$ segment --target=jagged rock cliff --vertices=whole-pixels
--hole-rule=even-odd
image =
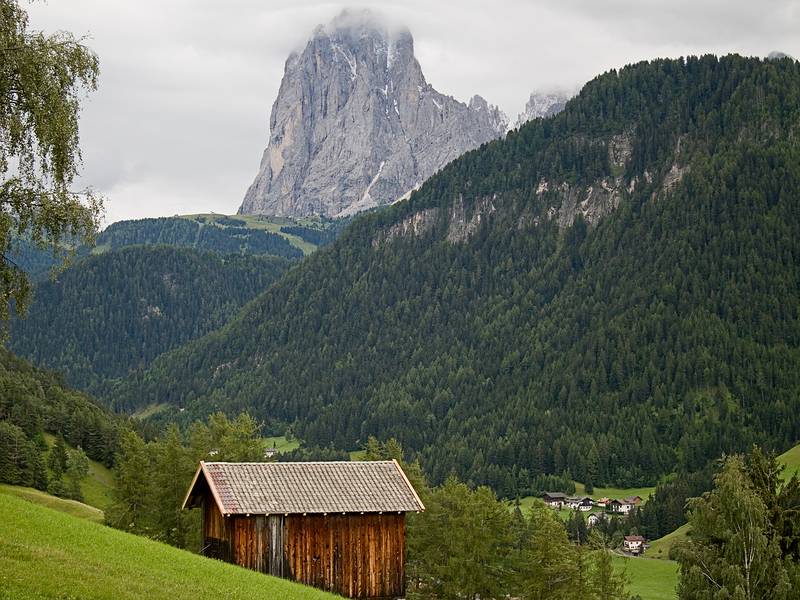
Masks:
[[[544,93],[532,92],[526,104],[524,110],[518,116],[515,127],[519,128],[527,122],[533,119],[553,116],[563,110],[570,96],[563,92],[556,92]]]
[[[423,182],[431,174],[461,154],[505,133],[508,121],[503,113],[476,94],[467,105],[440,93],[427,83],[413,52],[413,38],[408,30],[391,31],[371,13],[344,11],[328,25],[317,27],[302,53],[291,53],[270,118],[270,137],[257,176],[247,192],[238,213],[289,216],[321,215],[343,216],[398,200]]]

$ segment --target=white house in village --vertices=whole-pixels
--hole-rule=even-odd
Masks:
[[[645,538],[641,536],[637,535],[624,536],[623,546],[623,550],[630,553],[639,555],[644,549]]]
[[[567,497],[565,503],[567,507],[574,510],[587,511],[591,510],[593,506],[593,501],[590,497],[586,496],[580,496],[578,497]]]
[[[587,525],[589,528],[593,527],[599,523],[599,522],[607,520],[609,518],[607,513],[598,511],[599,512],[592,512],[587,518]]]

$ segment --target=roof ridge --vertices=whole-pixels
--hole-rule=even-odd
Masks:
[[[277,463],[273,462],[201,462],[199,471],[205,479],[222,514],[280,514],[413,512],[424,510],[424,505],[396,460],[381,461],[326,461]],[[201,491],[194,491],[199,480],[196,476],[183,505],[195,505]]]
[[[392,464],[394,460],[375,460],[369,461],[359,460],[355,461],[347,460],[339,461],[250,461],[252,462],[240,461],[233,462],[225,461],[201,461],[208,465],[335,465],[339,465],[343,464],[348,465]]]

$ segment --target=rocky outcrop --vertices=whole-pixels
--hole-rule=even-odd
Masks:
[[[450,212],[447,239],[450,243],[457,243],[466,241],[476,232],[483,219],[492,213],[496,210],[494,203],[498,197],[494,195],[490,198],[484,198],[475,202],[470,215],[468,216],[464,205],[463,196],[453,203]]]
[[[689,170],[688,166],[681,166],[678,161],[681,151],[680,139],[676,145],[674,161],[670,168],[657,177],[645,170],[640,177],[635,176],[628,180],[624,175],[632,156],[633,137],[631,132],[624,132],[610,137],[602,143],[606,144],[612,174],[587,184],[576,184],[563,181],[551,181],[544,178],[539,181],[535,190],[536,204],[546,208],[533,213],[525,211],[519,217],[516,226],[517,231],[534,228],[548,221],[555,222],[561,230],[571,226],[579,216],[591,227],[596,226],[603,219],[618,208],[626,194],[631,194],[642,185],[650,186],[656,181],[651,197],[655,202],[659,195],[672,192]],[[503,198],[493,194],[467,203],[461,194],[445,207],[424,209],[411,214],[378,235],[372,241],[373,248],[399,237],[421,237],[431,232],[438,218],[444,218],[447,227],[446,240],[452,244],[467,242],[478,230],[482,222],[495,213]]]
[[[412,36],[408,30],[391,31],[369,11],[343,12],[327,26],[318,26],[303,51],[289,55],[280,89],[271,112],[269,141],[256,177],[246,194],[238,213],[286,216],[324,215],[329,217],[344,216],[396,201],[457,156],[505,133],[508,124],[504,114],[477,95],[467,105],[440,93],[428,84],[414,55]]]
[[[428,233],[433,228],[438,210],[434,208],[423,210],[413,213],[379,234],[372,242],[372,247],[378,247],[384,242],[390,241],[398,237],[420,237]]]
[[[518,128],[533,119],[550,117],[562,111],[569,99],[569,95],[563,92],[539,93],[535,92],[530,95],[523,111],[518,115],[515,127]]]

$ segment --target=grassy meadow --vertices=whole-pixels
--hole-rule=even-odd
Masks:
[[[112,471],[102,464],[90,459],[89,464],[89,473],[81,483],[81,490],[84,502],[89,505],[99,509],[104,510],[111,504],[114,485],[114,477]],[[55,442],[55,436],[48,434],[44,434],[45,440],[50,448]]]
[[[274,448],[278,453],[289,452],[296,449],[300,446],[300,442],[295,439],[291,440],[292,441],[287,440],[285,436],[273,436],[264,438],[267,448]]]
[[[281,231],[281,227],[290,225],[309,226],[314,227],[315,223],[308,219],[284,219],[277,217],[269,217],[254,215],[224,215],[213,213],[208,214],[178,215],[179,217],[194,220],[201,217],[220,226],[224,227],[224,224],[217,223],[218,220],[228,218],[240,220],[246,223],[247,228],[264,230],[282,236],[291,244],[302,251],[306,256],[316,250],[316,246],[295,235],[289,234]]]
[[[31,503],[3,491],[0,495],[0,512],[4,517],[0,522],[0,600],[38,600],[48,598],[92,600],[106,599],[193,600],[242,599],[332,600],[336,596],[311,588],[203,557],[156,542],[116,530]]]
[[[661,559],[668,559],[671,548],[675,544],[686,540],[688,536],[689,524],[684,524],[676,530],[656,540],[650,542],[649,547],[644,553],[648,558]]]
[[[783,475],[784,479],[789,480],[794,473],[800,473],[800,444],[798,444],[779,456],[778,457],[779,462],[780,462],[786,466]]]
[[[639,495],[645,503],[651,494],[655,492],[655,486],[649,487],[616,488],[614,487],[595,487],[591,494],[586,494],[585,485],[575,481],[576,491],[576,495],[587,495],[596,500],[604,497],[619,499]]]
[[[104,519],[103,511],[93,506],[73,500],[59,498],[33,488],[8,485],[9,484],[0,484],[0,494],[8,495],[64,513],[70,516],[98,523],[102,523]]]
[[[631,594],[638,595],[644,600],[676,600],[676,588],[678,581],[678,562],[667,560],[660,560],[642,557],[630,558],[616,555],[612,558],[615,569],[626,572],[630,582],[628,588]]]

